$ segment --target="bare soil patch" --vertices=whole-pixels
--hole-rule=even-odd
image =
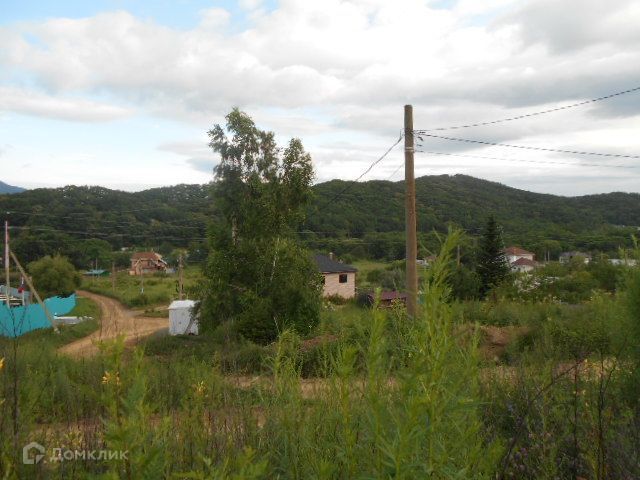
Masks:
[[[167,318],[152,318],[137,316],[135,312],[126,308],[118,301],[108,297],[85,291],[78,291],[77,295],[90,299],[98,304],[102,312],[101,326],[97,331],[88,336],[68,344],[59,349],[60,353],[78,358],[94,356],[99,351],[97,342],[116,338],[120,336],[124,336],[125,345],[130,346],[137,344],[140,340],[169,327]]]

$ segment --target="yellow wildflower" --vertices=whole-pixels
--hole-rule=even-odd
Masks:
[[[203,396],[205,391],[205,386],[204,381],[201,381],[196,384],[193,385],[195,392],[198,396]]]
[[[119,385],[120,383],[119,373],[117,372],[114,374],[108,371],[105,371],[105,373],[102,379],[102,384],[107,384],[114,383],[115,385]]]

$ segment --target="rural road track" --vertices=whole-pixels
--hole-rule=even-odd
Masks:
[[[108,297],[81,290],[76,294],[94,301],[100,307],[102,314],[101,324],[98,330],[88,336],[67,344],[59,349],[60,353],[74,357],[91,357],[99,352],[96,342],[115,338],[123,334],[126,345],[133,345],[143,338],[162,330],[168,328],[168,318],[159,318],[137,317],[135,312],[126,308],[118,301]]]

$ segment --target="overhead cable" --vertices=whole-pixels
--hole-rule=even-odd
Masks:
[[[635,165],[605,164],[583,163],[558,162],[554,161],[534,160],[521,159],[498,157],[484,156],[468,154],[460,154],[445,152],[439,152],[423,150],[416,150],[417,153],[424,153],[433,155],[448,156],[493,160],[524,163],[559,165],[564,165],[578,167],[595,167],[614,168],[633,169],[640,168],[640,166]]]
[[[632,155],[608,153],[594,152],[575,150],[568,150],[552,148],[520,145],[506,144],[494,142],[461,138],[444,136],[425,133],[423,134],[417,135],[422,141],[424,137],[438,138],[443,140],[485,145],[528,150],[581,155],[585,155],[607,157],[619,158],[640,159],[640,155]],[[417,146],[422,147],[422,145]]]
[[[451,130],[477,127],[490,125],[523,119],[569,109],[610,99],[619,96],[635,92],[640,91],[640,86],[636,87],[595,98],[586,100],[571,104],[544,110],[529,113],[506,118],[469,124],[465,124],[461,125],[419,130],[415,131],[423,133],[427,132]]]

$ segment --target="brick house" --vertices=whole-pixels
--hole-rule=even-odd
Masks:
[[[328,256],[317,254],[313,257],[323,278],[323,297],[338,296],[347,299],[355,298],[355,285],[357,268],[337,261],[332,253]]]
[[[139,275],[160,272],[166,272],[167,268],[167,262],[163,260],[162,256],[160,254],[150,251],[152,252],[137,252],[132,255],[131,262],[130,275]]]

